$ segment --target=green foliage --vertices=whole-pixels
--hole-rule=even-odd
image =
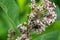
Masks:
[[[51,32],[41,35],[40,37],[39,35],[35,38],[31,40],[60,40],[59,38],[60,36],[60,31],[53,31],[55,32]]]
[[[16,26],[20,23],[22,23],[27,20],[27,16],[26,16],[29,12],[30,14],[30,7],[29,9],[30,0],[0,0],[0,40],[6,40],[7,36],[7,32],[9,28],[12,28],[15,32],[16,30],[16,34],[19,35],[19,34],[18,30]],[[31,34],[30,39],[33,40],[60,40],[60,10],[59,6],[60,8],[59,0],[52,0],[52,2],[55,2],[57,7],[56,6],[55,11],[57,15],[57,19],[55,23],[51,24],[51,26],[47,27],[45,31],[40,34],[36,34],[33,32],[31,32]],[[40,1],[38,0],[38,1],[36,0],[38,2]]]

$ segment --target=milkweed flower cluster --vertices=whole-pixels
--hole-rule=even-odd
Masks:
[[[45,7],[46,11],[47,9],[47,14],[44,18],[43,16],[43,22],[48,25],[49,25],[54,22],[55,22],[55,20],[57,16],[54,11],[55,6],[56,7],[54,3],[53,4],[49,1],[48,0],[44,0],[44,2],[43,3]],[[43,1],[43,0],[42,0],[42,1]]]
[[[43,5],[41,6],[40,5],[36,5],[35,0],[30,1],[32,2],[32,6],[30,6],[32,10],[32,12],[29,14],[29,16],[28,16],[28,25],[29,25],[30,29],[35,29],[36,32],[42,32],[42,31],[45,31],[45,29],[47,25],[51,25],[51,23],[55,22],[57,15],[55,14],[54,9],[56,7],[54,3],[51,2],[49,0],[41,0],[41,1]],[[42,20],[40,19],[40,13],[38,13],[44,10],[44,12],[42,12]],[[33,5],[34,3],[36,6]],[[33,8],[33,7],[35,7]],[[33,7],[32,6],[33,6]],[[45,15],[46,14],[46,15]]]
[[[14,37],[12,37],[16,34],[15,33],[12,29],[9,29],[8,32],[8,36],[7,40],[14,40]]]
[[[28,21],[23,23],[24,24],[19,24],[17,28],[18,28],[21,34],[21,36],[16,38],[16,40],[29,40],[30,33],[28,32],[32,32],[30,31],[35,30],[37,32],[35,33],[40,33],[44,31],[45,31],[46,27],[46,26],[50,26],[53,22],[54,23],[57,17],[57,16],[54,10],[56,8],[55,4],[51,2],[48,0],[40,0],[42,4],[43,5],[37,5],[35,0],[31,0],[31,6],[30,4],[31,12],[31,13],[27,15],[28,19]]]
[[[17,39],[15,40],[29,40],[29,33],[27,31],[27,27],[23,26],[25,25],[20,24],[19,26],[18,24],[18,29],[19,29],[21,33],[21,37],[17,37]],[[24,24],[25,24],[25,23],[24,22]]]

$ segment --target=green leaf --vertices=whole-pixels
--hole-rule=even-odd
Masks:
[[[19,8],[16,3],[15,0],[0,0],[0,40],[6,40],[7,36],[7,32],[9,28],[11,28],[16,31],[16,34],[19,34],[17,27],[16,27],[19,23]]]
[[[60,36],[60,30],[58,31],[51,32],[41,35],[40,37],[39,35],[34,39],[32,40],[60,40],[59,38]]]
[[[6,6],[1,2],[0,3],[0,7],[6,14],[8,10]]]

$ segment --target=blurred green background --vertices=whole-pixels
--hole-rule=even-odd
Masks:
[[[30,3],[30,0],[0,0],[0,40],[6,40],[7,38],[7,32],[9,28],[12,28],[15,32],[16,30],[16,34],[18,34],[18,30],[16,29],[17,27],[16,26],[21,23],[22,23],[27,20],[27,16],[26,16],[29,12],[30,14],[30,10],[31,11],[29,7]],[[38,35],[33,32],[31,32],[30,40],[60,40],[60,0],[50,0],[50,1],[55,3],[56,5],[55,11],[57,15],[57,19],[55,23],[54,23],[50,26],[47,28],[45,29],[47,30],[41,33],[42,34],[38,34]],[[37,4],[39,1],[40,0],[36,0]]]

